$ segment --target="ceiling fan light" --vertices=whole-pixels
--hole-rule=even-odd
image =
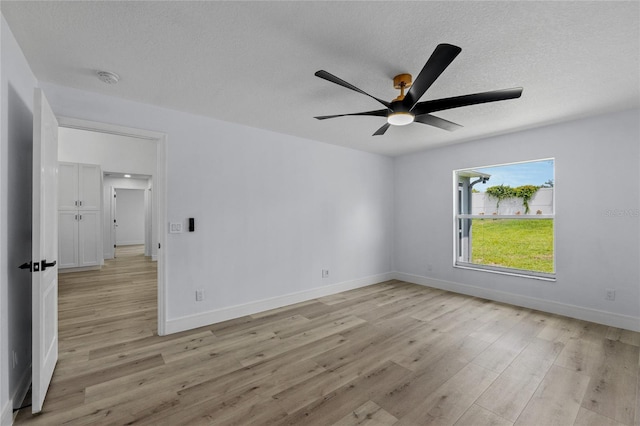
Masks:
[[[388,115],[387,121],[390,125],[399,126],[407,125],[413,122],[415,117],[414,115],[408,112],[396,112]]]

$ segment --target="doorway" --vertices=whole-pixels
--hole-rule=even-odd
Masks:
[[[119,248],[134,245],[142,245],[144,256],[151,257],[154,262],[157,258],[152,249],[153,233],[152,190],[152,177],[147,175],[138,175],[131,173],[104,172],[104,250],[104,260],[115,258]]]
[[[145,235],[144,239],[145,253],[151,256],[157,266],[157,335],[165,335],[166,312],[165,295],[165,261],[164,256],[165,236],[161,224],[165,223],[166,211],[166,153],[167,136],[161,133],[65,117],[58,117],[60,130],[60,140],[74,132],[74,138],[81,134],[97,136],[91,139],[76,140],[67,153],[59,150],[59,161],[72,161],[80,159],[84,162],[101,165],[103,170],[110,170],[125,174],[135,175],[146,180],[146,195],[147,200],[145,213],[149,226],[145,226]],[[103,242],[112,239],[106,235],[112,235],[104,226],[103,231]],[[104,203],[103,208],[109,208],[104,217],[110,216],[111,203]],[[102,192],[105,199],[110,194],[110,187]],[[142,166],[140,161],[146,161]],[[102,143],[94,142],[99,139]]]

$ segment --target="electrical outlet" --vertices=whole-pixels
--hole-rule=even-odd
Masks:
[[[196,301],[203,301],[204,299],[204,290],[202,289],[198,289],[200,290],[196,290]]]
[[[329,276],[329,270],[327,269],[323,269],[322,272],[322,278],[328,278]]]
[[[609,287],[606,291],[605,300],[610,301],[614,301],[615,299],[615,289],[610,289]]]
[[[169,226],[169,232],[172,233],[182,233],[182,223],[170,223]]]

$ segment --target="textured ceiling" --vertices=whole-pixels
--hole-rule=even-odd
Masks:
[[[2,12],[39,80],[152,104],[283,133],[387,155],[395,155],[571,119],[640,106],[640,2],[626,2],[167,2],[32,2],[1,1]],[[427,100],[520,86],[525,89],[520,99],[444,111],[433,114],[465,126],[454,133],[420,124],[390,128],[384,136],[370,136],[385,120],[379,117],[351,117],[317,121],[312,116],[365,111],[381,108],[376,101],[313,76],[315,71],[325,69],[377,97],[390,100],[397,96],[391,78],[404,71],[416,76],[438,43],[460,45],[462,52],[420,100]],[[119,85],[107,85],[96,79],[95,70],[111,70],[122,76]]]

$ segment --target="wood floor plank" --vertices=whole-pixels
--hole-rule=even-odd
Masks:
[[[496,378],[498,374],[482,367],[470,363],[434,391],[427,395],[422,402],[401,418],[397,425],[405,425],[426,424],[453,425],[460,419],[477,398]]]
[[[553,365],[550,369],[545,378],[523,411],[514,424],[518,426],[529,425],[533,426],[546,425],[553,426],[572,425],[576,419],[580,408],[580,404],[587,390],[589,377],[574,371]]]
[[[338,421],[333,424],[333,426],[353,426],[357,425],[376,426],[392,426],[399,420],[384,410],[372,401],[367,401],[367,402],[354,410]]]
[[[278,424],[289,425],[324,425],[334,423],[343,418],[369,400],[375,400],[390,389],[396,387],[398,383],[406,379],[412,372],[394,363],[390,362],[377,369],[344,385],[337,389],[319,398],[288,416]]]
[[[562,343],[555,343],[540,339],[534,339],[514,360],[476,402],[476,404],[514,423],[537,389],[563,348]]]
[[[475,404],[474,403],[454,425],[455,426],[512,426],[513,423],[501,417],[496,414],[481,407]]]
[[[543,329],[545,325],[542,321],[545,317],[539,313],[532,312],[527,314],[527,317],[519,321],[514,327],[504,334],[474,360],[476,364],[500,373],[506,369],[509,365],[529,343],[533,337]]]
[[[573,426],[624,426],[624,424],[620,423],[613,419],[608,418],[599,414],[589,410],[581,407],[579,411],[576,419]]]
[[[639,348],[622,342],[605,339],[602,343],[603,348],[595,369],[590,375],[591,379],[586,393],[582,402],[583,407],[625,424],[632,424],[635,417],[635,397],[638,375],[636,366],[639,355]]]
[[[195,424],[236,425],[377,425],[406,424],[509,425],[514,418],[519,424],[638,425],[640,416],[640,334],[394,280],[166,336],[157,336],[157,299],[156,264],[144,256],[141,247],[117,248],[116,259],[106,261],[102,270],[60,274],[59,283],[59,358],[41,416],[32,416],[28,410],[19,410],[14,424],[53,425]]]

